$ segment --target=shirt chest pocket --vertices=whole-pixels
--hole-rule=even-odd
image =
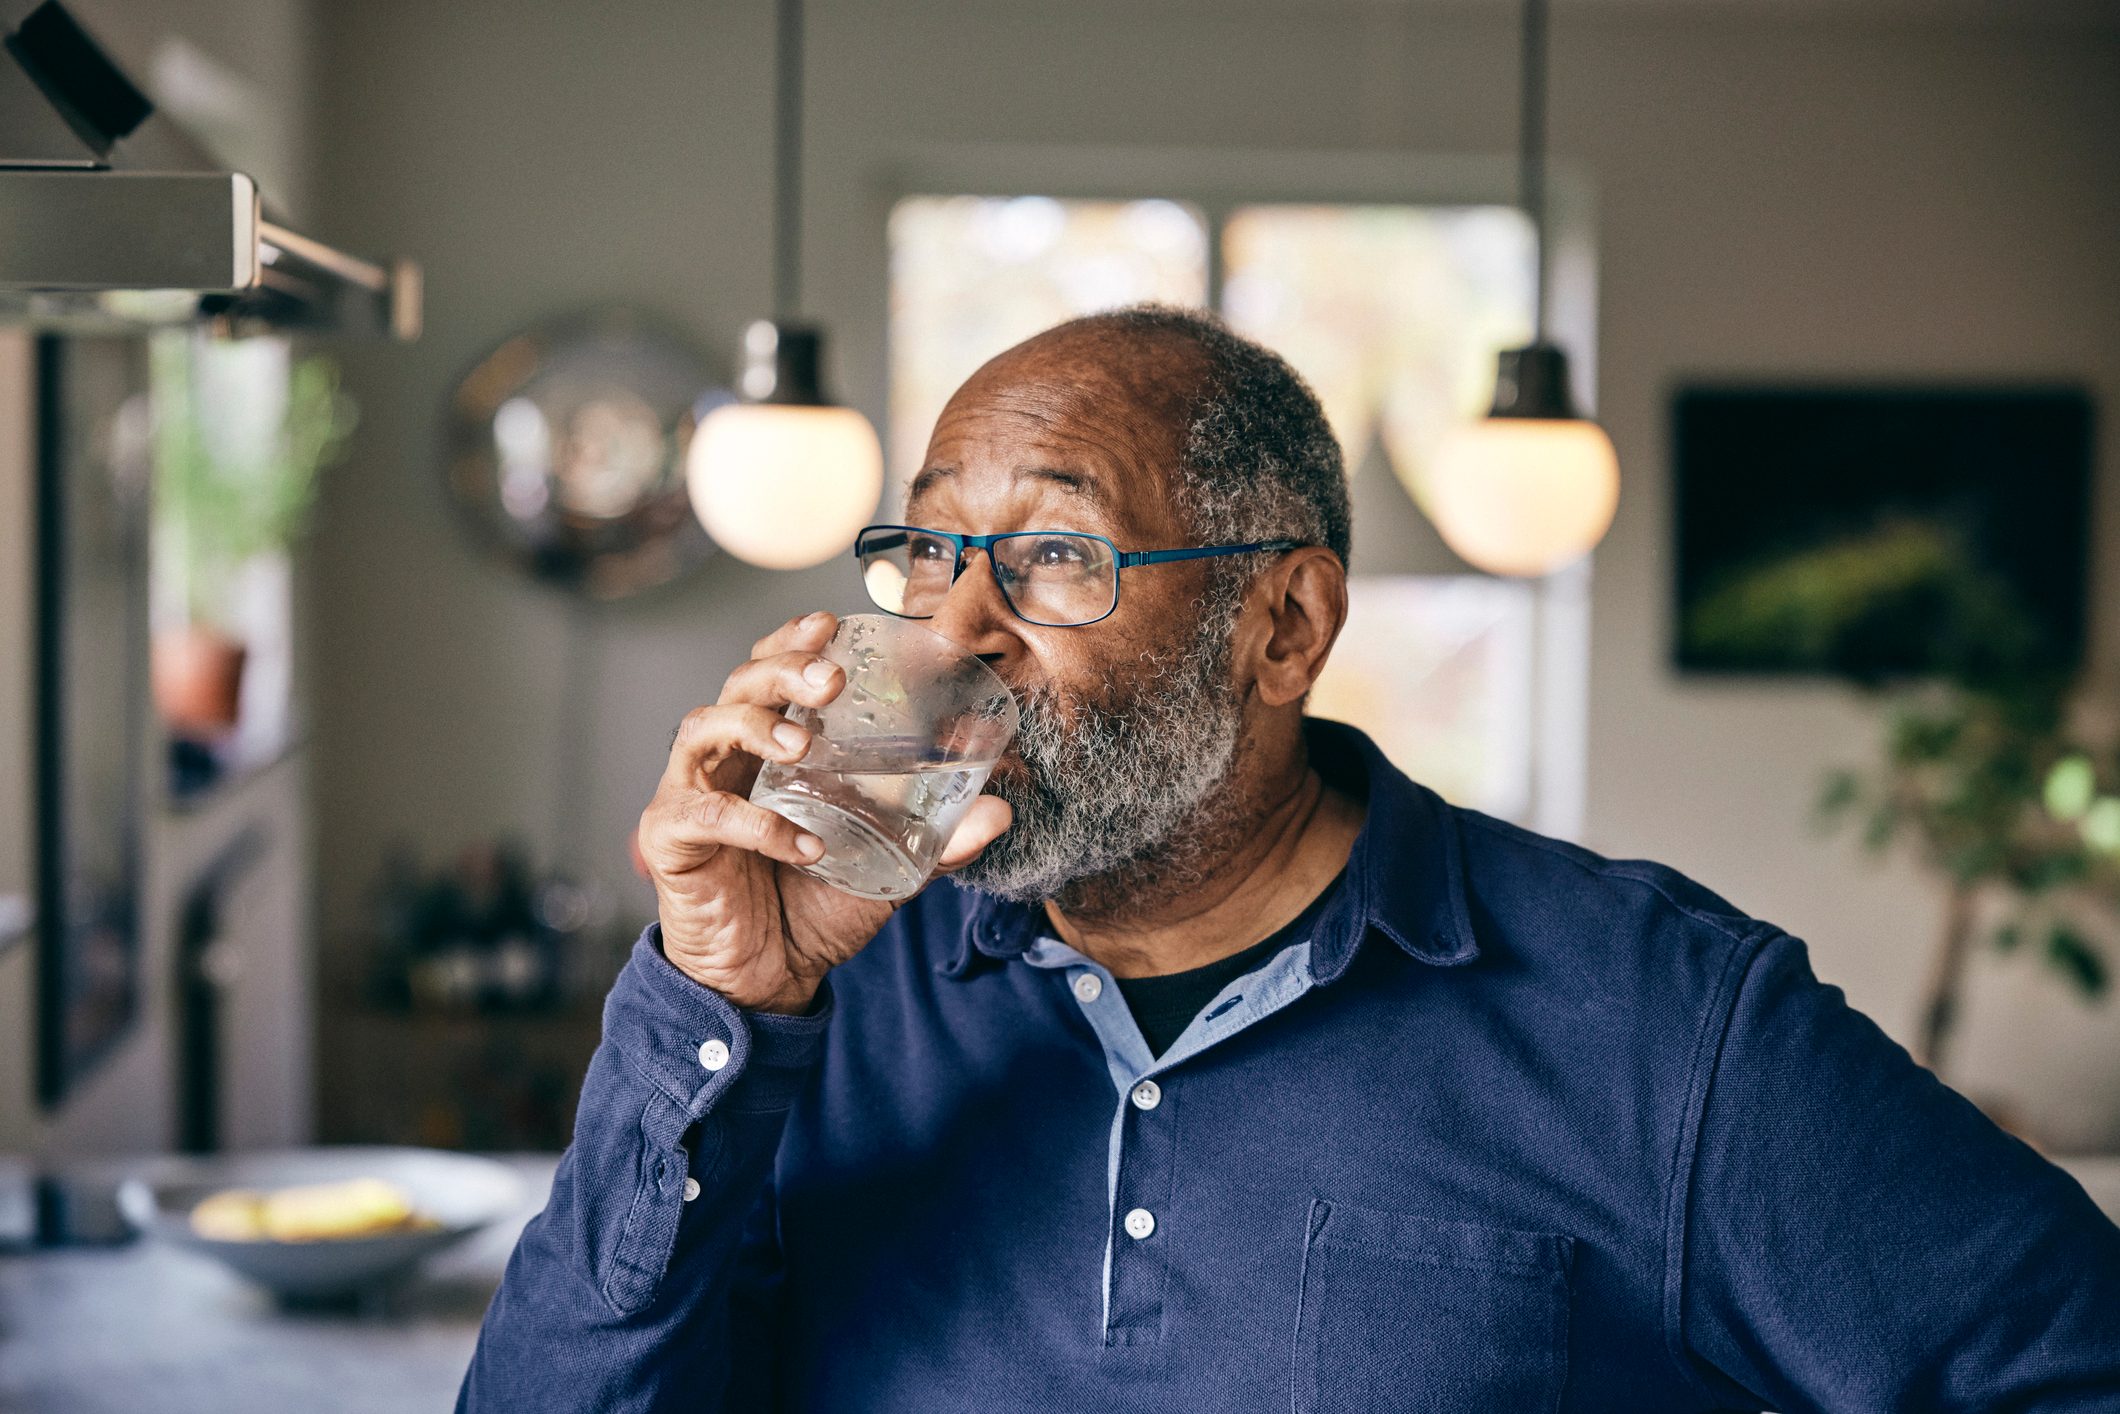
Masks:
[[[1389,1411],[1396,1414],[1538,1414],[1556,1409],[1566,1378],[1571,1237],[1422,1219],[1318,1199],[1311,1204],[1301,1279],[1293,1381],[1295,1414]]]

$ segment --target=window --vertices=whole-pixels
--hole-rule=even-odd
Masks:
[[[1531,333],[1533,234],[1522,212],[1503,207],[1260,205],[1235,209],[1223,227],[1222,313],[1233,328],[1282,353],[1317,390],[1356,474],[1375,469],[1379,454],[1418,500],[1421,476],[1438,441],[1451,426],[1480,412],[1492,396],[1496,350],[1526,341]]]
[[[890,219],[890,466],[901,479],[917,470],[934,424],[950,394],[985,361],[1019,341],[1070,317],[1146,300],[1201,306],[1209,291],[1207,226],[1197,210],[1169,201],[1065,201],[1027,196],[1002,199],[971,197],[910,198],[897,204]]]
[[[1478,414],[1491,394],[1495,351],[1530,335],[1535,240],[1523,213],[1504,205],[1353,203],[1189,204],[1181,201],[915,195],[898,203],[890,219],[890,457],[900,481],[918,468],[933,423],[950,393],[989,356],[1062,319],[1147,298],[1217,307],[1233,328],[1281,352],[1316,388],[1346,451],[1358,506],[1380,493],[1419,499],[1435,444],[1453,423]],[[1578,651],[1558,651],[1541,634],[1583,632],[1581,613],[1539,613],[1540,587],[1478,575],[1385,540],[1381,549],[1364,541],[1360,511],[1348,627],[1312,698],[1312,711],[1362,726],[1405,771],[1459,803],[1569,834],[1574,820],[1535,808],[1534,757],[1557,744],[1573,760],[1537,762],[1540,800],[1559,782],[1564,802],[1579,798],[1581,689]]]

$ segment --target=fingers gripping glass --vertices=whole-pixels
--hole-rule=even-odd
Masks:
[[[1030,531],[988,535],[963,535],[908,526],[870,525],[856,537],[855,552],[865,586],[874,604],[892,614],[911,619],[933,618],[966,566],[968,550],[984,550],[1003,598],[1018,617],[1038,626],[1085,626],[1108,616],[1117,608],[1120,570],[1150,564],[1299,548],[1303,542],[1288,540],[1123,553],[1105,536],[1073,531]]]

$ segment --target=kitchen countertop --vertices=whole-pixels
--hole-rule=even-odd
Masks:
[[[147,1240],[109,1248],[76,1248],[0,1257],[0,1414],[394,1414],[449,1410],[472,1351],[480,1320],[522,1226],[544,1203],[557,1160],[551,1155],[503,1155],[525,1182],[521,1211],[437,1256],[379,1303],[348,1312],[283,1311],[268,1297],[210,1259]]]

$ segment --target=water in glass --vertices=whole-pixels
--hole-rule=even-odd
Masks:
[[[948,838],[986,782],[993,764],[922,760],[924,742],[879,737],[858,741],[845,750],[820,741],[800,763],[766,763],[751,798],[823,839],[825,855],[805,871],[846,892],[873,899],[900,899],[918,891]]]

